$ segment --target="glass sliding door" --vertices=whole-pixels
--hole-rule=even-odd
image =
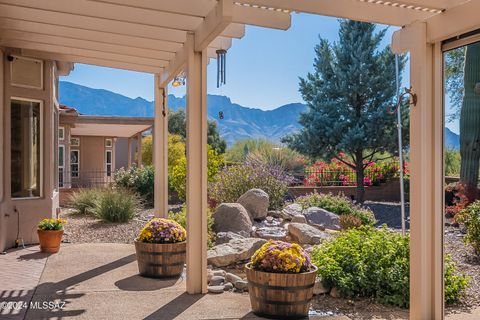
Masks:
[[[479,186],[480,142],[480,42],[473,42],[466,39],[462,39],[445,43],[443,47],[444,69],[444,114],[445,118],[444,137],[445,208],[443,213],[445,222],[444,245],[445,299],[446,307],[446,318],[455,317],[454,314],[477,312],[480,318],[480,309],[475,311],[480,303],[480,200]]]

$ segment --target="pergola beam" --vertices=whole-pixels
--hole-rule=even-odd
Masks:
[[[133,63],[115,61],[108,59],[95,58],[75,55],[70,54],[66,54],[51,52],[38,51],[36,50],[22,49],[22,55],[29,56],[49,60],[81,63],[100,66],[127,70],[140,72],[151,73],[159,73],[163,71],[163,68],[141,65]]]
[[[195,31],[195,51],[201,51],[207,48],[212,41],[219,36],[232,21],[233,17],[233,4],[232,0],[219,0],[217,5],[212,9],[203,22]]]
[[[182,43],[161,40],[144,37],[100,31],[91,30],[65,26],[57,25],[52,20],[52,24],[38,22],[18,20],[7,18],[0,18],[0,28],[4,30],[20,31],[30,33],[41,34],[62,37],[70,39],[87,40],[95,40],[95,42],[128,46],[137,48],[163,51],[176,53],[182,46]]]
[[[325,0],[321,1],[315,0],[242,0],[238,2],[250,5],[255,5],[293,11],[302,12],[321,15],[355,20],[359,21],[379,23],[383,24],[401,26],[406,25],[414,21],[426,19],[434,14],[427,12],[384,5],[367,2],[363,2],[356,0]]]
[[[174,57],[174,53],[162,51],[140,48],[130,46],[111,44],[88,40],[75,39],[41,34],[30,32],[8,30],[4,30],[0,28],[0,30],[2,37],[5,41],[14,40],[28,41],[34,43],[41,43],[64,47],[90,50],[118,54],[122,54],[134,57],[149,58],[159,60],[168,61]]]

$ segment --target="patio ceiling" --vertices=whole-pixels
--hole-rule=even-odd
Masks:
[[[186,60],[186,46],[187,32],[195,33],[195,51],[206,49],[209,57],[216,57],[216,48],[228,49],[232,43],[232,38],[243,38],[246,24],[285,30],[290,27],[290,12],[303,12],[401,26],[407,25],[415,21],[425,20],[468,1],[464,0],[404,0],[394,1],[370,0],[174,0],[0,0],[0,45],[20,49],[23,54],[59,61],[83,63],[150,73],[160,74],[160,82],[164,84],[169,81],[184,68]]]
[[[127,117],[103,116],[93,116],[81,115],[77,116],[60,116],[60,125],[71,124],[71,134],[77,136],[94,136],[117,137],[131,137],[139,133],[150,129],[153,125],[153,118]]]

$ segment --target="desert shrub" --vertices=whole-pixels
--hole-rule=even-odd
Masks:
[[[133,166],[127,169],[122,168],[115,172],[114,176],[115,188],[127,189],[139,195],[142,199],[147,205],[153,205],[154,197],[154,166],[143,166],[141,167]]]
[[[450,149],[446,148],[444,153],[445,161],[445,175],[448,176],[453,176],[458,177],[460,174],[460,169],[461,159],[460,152],[454,149]]]
[[[209,248],[213,247],[216,237],[213,227],[214,222],[211,211],[209,209],[207,212],[207,222],[208,240],[207,244]],[[174,212],[170,211],[168,215],[169,219],[173,220],[179,224],[184,228],[186,229],[186,217],[186,205],[182,206],[182,210],[179,212]]]
[[[124,189],[112,189],[108,188],[102,190],[95,202],[93,213],[96,217],[109,222],[128,222],[134,217],[140,202],[135,194],[128,190]]]
[[[185,200],[186,194],[186,167],[187,161],[185,155],[176,161],[176,163],[171,170],[169,177],[170,184],[177,193],[180,200]],[[208,182],[213,182],[216,176],[224,162],[223,155],[219,154],[212,148],[208,145],[207,164],[207,176]]]
[[[249,154],[254,152],[261,148],[265,149],[268,148],[274,148],[276,145],[270,141],[265,139],[246,139],[242,140],[238,140],[227,150],[225,154],[225,158],[227,162],[236,163],[243,163],[246,159]]]
[[[312,262],[318,267],[318,274],[326,286],[331,288],[336,287],[344,297],[368,297],[376,299],[380,303],[396,305],[402,307],[409,307],[409,237],[404,237],[400,234],[386,229],[378,229],[363,226],[357,229],[351,229],[342,233],[336,238],[329,240],[314,248],[312,255]],[[467,287],[468,277],[458,273],[455,266],[448,257],[445,261],[445,281],[446,303],[456,302]]]
[[[141,149],[142,155],[142,161],[143,165],[148,166],[153,165],[153,139],[152,135],[149,135],[142,138],[142,151]]]
[[[270,208],[273,209],[281,208],[284,203],[284,197],[288,189],[288,185],[292,180],[291,176],[287,174],[280,168],[272,166],[257,164],[246,163],[244,164],[227,167],[218,173],[214,182],[209,185],[209,196],[216,203],[223,203],[236,202],[239,197],[247,191],[254,188],[262,189],[269,195],[270,201]]]
[[[319,207],[331,212],[340,216],[345,215],[351,215],[360,219],[363,224],[368,225],[374,225],[376,222],[373,212],[371,210],[363,208],[359,206],[354,204],[351,200],[344,196],[337,196],[330,194],[323,194],[313,193],[308,195],[299,197],[294,201],[301,205],[304,210],[310,207]]]
[[[93,209],[95,205],[95,202],[102,190],[96,189],[81,189],[78,191],[76,191],[71,194],[68,201],[77,214],[88,215],[93,214]]]
[[[476,253],[480,254],[480,201],[477,200],[458,213],[455,217],[456,221],[465,225],[467,232],[464,238],[465,242],[470,244],[474,249]]]
[[[347,215],[341,215],[339,218],[339,223],[342,229],[346,230],[359,227],[363,224],[361,220],[357,217],[350,214],[345,214]]]
[[[302,155],[295,151],[286,147],[282,147],[273,145],[259,146],[257,150],[251,152],[247,155],[246,160],[252,163],[258,163],[263,165],[267,165],[279,167],[289,173],[293,175],[300,176],[304,174],[306,159]]]
[[[297,273],[306,272],[312,270],[312,266],[310,257],[306,251],[299,245],[295,243],[291,243],[280,241],[270,240],[260,247],[251,258],[251,267],[254,269],[266,272],[287,273]]]

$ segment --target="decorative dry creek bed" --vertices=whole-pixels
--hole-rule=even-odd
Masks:
[[[214,246],[208,250],[208,262],[209,266],[208,277],[209,284],[208,289],[210,293],[219,294],[227,291],[243,293],[249,290],[244,271],[245,264],[258,248],[270,239],[298,242],[308,251],[325,239],[333,237],[340,231],[338,216],[323,209],[314,207],[303,210],[299,204],[290,204],[281,211],[268,211],[269,202],[268,195],[260,189],[252,189],[240,197],[236,203],[221,203],[213,215],[215,222],[216,241]],[[153,209],[141,210],[134,219],[128,223],[107,223],[93,217],[76,215],[71,209],[63,209],[60,217],[68,219],[64,240],[71,243],[100,242],[132,243],[146,222],[153,217]],[[315,297],[312,302],[312,315],[343,315],[356,319],[393,319],[408,319],[408,310],[378,304],[370,299],[358,299],[352,300],[339,298],[339,293],[335,290],[326,290],[318,280],[314,288]],[[480,305],[480,259],[475,257],[472,249],[463,243],[464,233],[458,228],[447,226],[445,230],[445,253],[450,254],[457,265],[459,270],[470,277],[470,284],[460,304],[447,308],[447,312],[466,311]],[[387,203],[369,203],[368,205],[374,212],[380,224],[393,222],[392,217],[399,212],[399,204]]]

